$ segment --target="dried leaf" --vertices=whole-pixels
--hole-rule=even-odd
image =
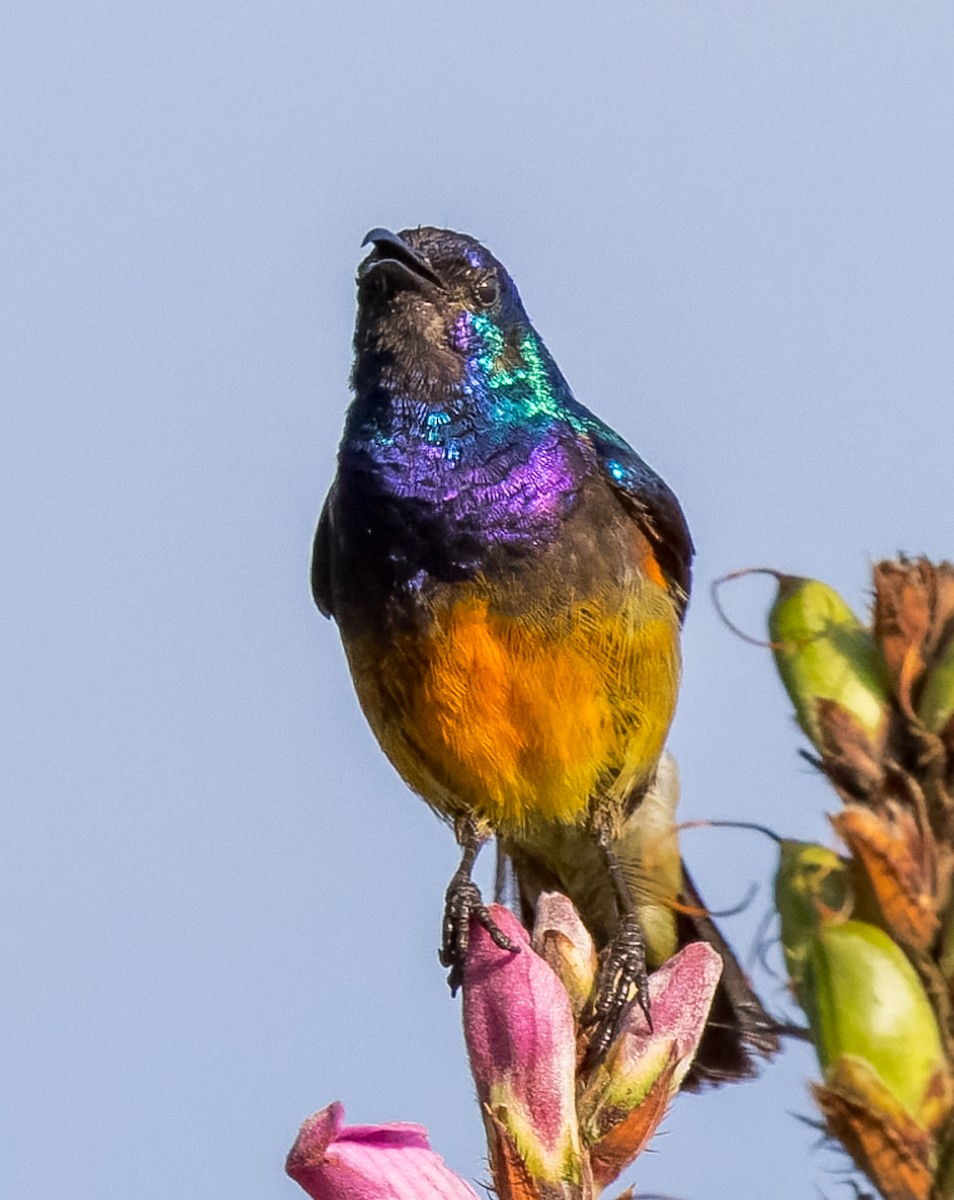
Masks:
[[[925,660],[929,664],[939,656],[954,635],[954,566],[946,561],[936,565],[922,559],[922,565],[929,575],[930,628],[925,644]]]
[[[887,560],[877,563],[873,571],[875,593],[874,612],[874,631],[895,687],[895,691],[902,710],[909,716],[913,714],[911,690],[924,669],[924,646],[932,627],[933,567],[925,560],[903,560]]]
[[[933,1139],[897,1106],[873,1071],[864,1063],[846,1056],[830,1074],[825,1087],[813,1086],[813,1092],[825,1118],[829,1133],[843,1144],[859,1167],[865,1172],[887,1200],[929,1200],[934,1172]]]
[[[949,561],[944,561],[934,567],[935,575],[935,614],[934,619],[935,631],[938,636],[943,636],[945,628],[954,622],[954,566]]]
[[[621,1173],[645,1147],[660,1123],[671,1100],[672,1078],[676,1066],[675,1062],[668,1071],[659,1076],[639,1106],[630,1112],[614,1125],[591,1147],[590,1156],[594,1181],[599,1189],[605,1187]]]
[[[815,702],[815,716],[818,733],[818,747],[821,752],[824,769],[834,783],[851,796],[857,798],[867,798],[875,793],[883,781],[883,771],[880,760],[883,744],[875,745],[851,714],[834,700],[820,699]]]
[[[860,863],[888,929],[896,941],[919,950],[927,949],[937,930],[939,919],[936,909],[936,873],[932,853],[911,812],[889,800],[879,812],[858,804],[847,804],[843,811],[830,817],[833,827]]]

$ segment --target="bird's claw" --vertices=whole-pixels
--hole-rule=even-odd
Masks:
[[[448,984],[454,996],[463,981],[463,969],[470,938],[470,920],[474,920],[485,929],[495,944],[502,949],[515,952],[519,947],[497,926],[483,902],[479,888],[468,876],[457,873],[446,891],[442,930],[442,942],[439,955],[441,965],[449,969]]]
[[[644,935],[635,916],[629,915],[622,919],[616,934],[608,947],[601,965],[594,998],[583,1017],[583,1025],[592,1027],[583,1062],[583,1070],[590,1070],[601,1062],[620,1032],[625,1018],[633,1003],[638,1003],[651,1032],[653,1027],[650,1011]]]

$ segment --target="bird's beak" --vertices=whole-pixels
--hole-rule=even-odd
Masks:
[[[433,287],[442,289],[442,282],[426,260],[420,256],[398,235],[384,228],[375,228],[368,232],[362,242],[362,246],[372,244],[374,248],[367,258],[360,264],[358,271],[359,285],[372,276],[378,276],[383,273],[401,285],[413,287],[425,291]]]

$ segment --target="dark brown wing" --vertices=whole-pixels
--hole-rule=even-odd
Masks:
[[[334,616],[332,590],[332,564],[333,548],[332,509],[335,491],[334,486],[325,501],[319,520],[314,539],[311,567],[311,586],[313,597],[318,608],[326,617]]]
[[[679,606],[680,617],[684,614],[691,589],[691,566],[694,548],[686,520],[678,500],[666,483],[621,439],[616,440],[595,430],[590,435],[602,469],[616,494],[650,542],[659,565]]]

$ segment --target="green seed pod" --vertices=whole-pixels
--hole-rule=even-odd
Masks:
[[[880,748],[887,729],[889,692],[884,665],[873,637],[835,590],[820,581],[784,575],[778,577],[778,593],[767,620],[777,668],[794,706],[799,724],[818,749],[826,750],[826,741],[819,722],[818,701],[832,701],[851,716],[875,748]]]
[[[882,930],[865,922],[852,921],[821,927],[811,947],[805,984],[809,1002],[806,1007],[819,1060],[828,1079],[846,1057],[865,1062],[882,1082],[890,1095],[912,1119],[926,1127],[936,1121],[939,1096],[948,1091],[947,1068],[936,1018],[920,980],[902,950]]]
[[[852,909],[852,898],[846,862],[835,852],[821,845],[787,840],[781,843],[780,860],[775,882],[775,902],[780,918],[782,947],[789,976],[797,997],[804,1007],[803,987],[811,952],[822,924],[846,920]]]
[[[934,733],[940,733],[947,725],[954,713],[954,635],[947,642],[934,664],[929,670],[923,686],[917,708],[918,715],[926,727]]]

